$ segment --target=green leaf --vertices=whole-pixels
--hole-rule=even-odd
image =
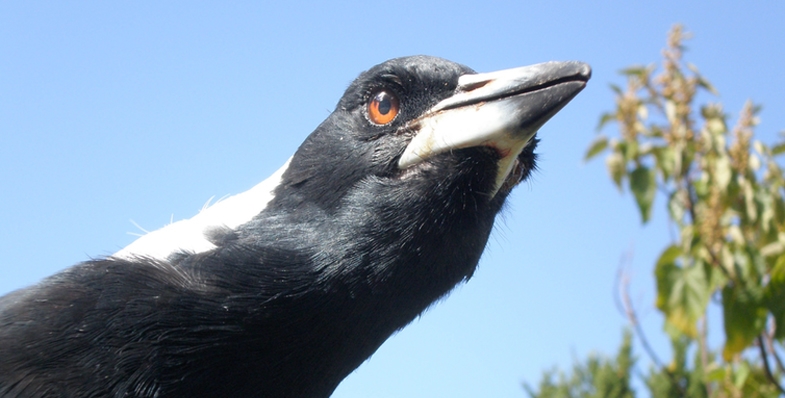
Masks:
[[[726,375],[731,371],[723,367],[716,367],[706,373],[706,380],[709,381],[717,382],[721,381],[727,377]]]
[[[624,157],[625,161],[635,161],[640,157],[639,144],[637,140],[622,140],[619,144],[620,151],[621,151]]]
[[[778,240],[775,241],[771,242],[760,248],[760,253],[763,257],[767,257],[778,256],[785,252],[785,242]]]
[[[767,232],[776,232],[772,231],[772,227],[777,227],[774,223],[775,211],[775,205],[771,190],[757,185],[756,199],[759,207],[760,221],[759,225],[760,225],[762,231]]]
[[[719,136],[726,133],[727,130],[724,119],[720,117],[708,117],[705,123],[706,127],[711,134]]]
[[[760,158],[756,155],[752,153],[749,157],[749,168],[754,171],[758,171],[759,170],[761,166],[761,162]]]
[[[680,247],[672,245],[661,254],[655,269],[655,275],[657,283],[657,295],[656,306],[665,314],[666,322],[680,332],[693,338],[697,336],[696,322],[704,314],[711,292],[704,268],[701,263],[684,266],[678,266],[677,259],[683,254]]]
[[[730,256],[730,252],[725,245],[721,251],[720,260],[721,264],[715,266],[708,262],[703,263],[705,273],[709,284],[708,289],[712,294],[717,291],[728,283],[728,278],[724,272],[719,268],[721,267],[727,269],[722,262],[725,261],[722,256]]]
[[[676,222],[676,224],[680,226],[684,221],[686,210],[684,205],[683,192],[681,191],[674,191],[670,196],[668,200],[668,209],[672,220]]]
[[[698,77],[697,84],[701,87],[705,89],[716,96],[716,95],[720,95],[716,89],[709,81],[702,77]]]
[[[742,388],[750,374],[750,369],[749,365],[745,362],[741,362],[738,367],[734,379],[734,385],[738,388]]]
[[[750,223],[756,222],[757,218],[757,208],[754,199],[754,193],[753,188],[749,180],[743,180],[741,185],[741,189],[745,204],[746,216]]]
[[[620,191],[622,188],[622,180],[626,172],[624,160],[619,152],[614,152],[606,158],[606,164],[608,168],[609,173],[617,187]]]
[[[643,120],[647,119],[648,117],[648,108],[645,103],[641,103],[638,107],[637,112],[639,118]]]
[[[724,325],[726,336],[726,342],[723,352],[723,358],[728,361],[748,347],[763,330],[765,326],[767,315],[766,309],[763,305],[763,296],[759,289],[749,288],[743,288],[738,285],[729,285],[722,289],[722,298]]]
[[[585,162],[589,160],[605,150],[608,146],[608,141],[607,137],[600,135],[590,145],[588,150],[584,158]]]
[[[780,223],[781,224],[785,224],[785,201],[783,201],[781,197],[775,200],[774,204],[775,210],[775,214],[776,222]]]
[[[671,245],[663,251],[656,263],[656,267],[664,266],[668,264],[676,264],[676,260],[683,254],[682,248],[676,245]]]
[[[630,175],[630,188],[633,193],[639,208],[643,223],[647,223],[650,218],[651,214],[651,207],[656,191],[656,180],[654,171],[644,166],[638,166]]]
[[[665,103],[665,111],[667,119],[671,124],[675,124],[677,123],[676,116],[676,104],[671,100],[666,100]]]
[[[645,66],[639,65],[623,69],[619,71],[620,74],[628,76],[634,76],[641,77],[645,76],[647,72],[647,68]]]
[[[709,177],[707,173],[703,172],[699,178],[693,181],[693,185],[695,192],[698,196],[700,201],[700,198],[706,198],[710,191]]]
[[[657,163],[657,167],[663,175],[663,179],[667,181],[673,175],[675,166],[675,154],[672,148],[667,146],[660,146],[662,147],[657,147],[652,151],[656,159]]]
[[[773,155],[779,155],[783,153],[785,153],[785,143],[781,143],[774,145],[771,149]]]
[[[656,302],[657,308],[666,313],[668,307],[668,303],[672,286],[670,279],[675,267],[677,269],[676,261],[682,253],[681,247],[674,245],[670,245],[660,256],[655,267],[655,275],[657,282],[657,286],[658,292]]]
[[[766,305],[773,316],[775,321],[775,337],[781,341],[785,338],[785,255],[780,255],[771,271],[769,284],[765,288],[765,297]]]
[[[599,131],[608,123],[616,120],[616,116],[617,117],[615,113],[606,112],[601,115],[600,120],[596,128],[596,131]]]
[[[722,191],[726,191],[727,188],[732,176],[732,171],[730,161],[728,156],[721,156],[716,159],[715,165],[715,169],[714,173],[715,181],[718,187]]]

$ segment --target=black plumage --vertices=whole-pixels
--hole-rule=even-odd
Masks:
[[[135,249],[79,264],[30,287],[0,298],[0,397],[325,397],[391,335],[473,273],[499,211],[511,189],[535,167],[536,130],[583,88],[591,72],[581,63],[541,64],[534,68],[480,76],[467,67],[438,58],[418,56],[390,60],[363,73],[349,86],[334,111],[303,143],[272,188],[272,197],[256,215],[234,227],[216,221],[197,231],[201,246],[177,246],[162,256]],[[499,108],[508,120],[485,136],[440,143],[445,126],[459,125],[471,131],[474,121]],[[478,125],[493,125],[496,119]]]

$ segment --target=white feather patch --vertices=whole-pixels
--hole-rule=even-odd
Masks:
[[[283,166],[267,179],[245,192],[220,200],[211,206],[204,208],[194,217],[172,223],[160,229],[145,234],[121,250],[112,255],[112,257],[130,259],[137,257],[149,257],[165,261],[172,254],[183,251],[197,253],[204,252],[217,247],[207,239],[205,233],[215,228],[226,227],[233,229],[249,221],[263,210],[274,197],[273,190],[280,184],[282,175],[289,166],[291,157]]]

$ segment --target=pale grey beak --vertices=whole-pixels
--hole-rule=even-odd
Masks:
[[[586,63],[574,62],[551,62],[488,73],[463,75],[459,79],[455,94],[441,101],[420,117],[410,123],[410,128],[417,132],[399,160],[398,166],[402,169],[410,167],[434,155],[452,150],[477,146],[488,146],[497,149],[501,156],[496,184],[497,191],[514,166],[516,158],[541,126],[561,109],[584,88],[591,75],[591,69]]]

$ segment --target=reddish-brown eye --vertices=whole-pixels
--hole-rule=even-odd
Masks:
[[[399,112],[399,100],[393,93],[386,91],[379,91],[372,97],[368,104],[368,116],[371,121],[376,124],[383,125],[390,123],[396,116]]]

